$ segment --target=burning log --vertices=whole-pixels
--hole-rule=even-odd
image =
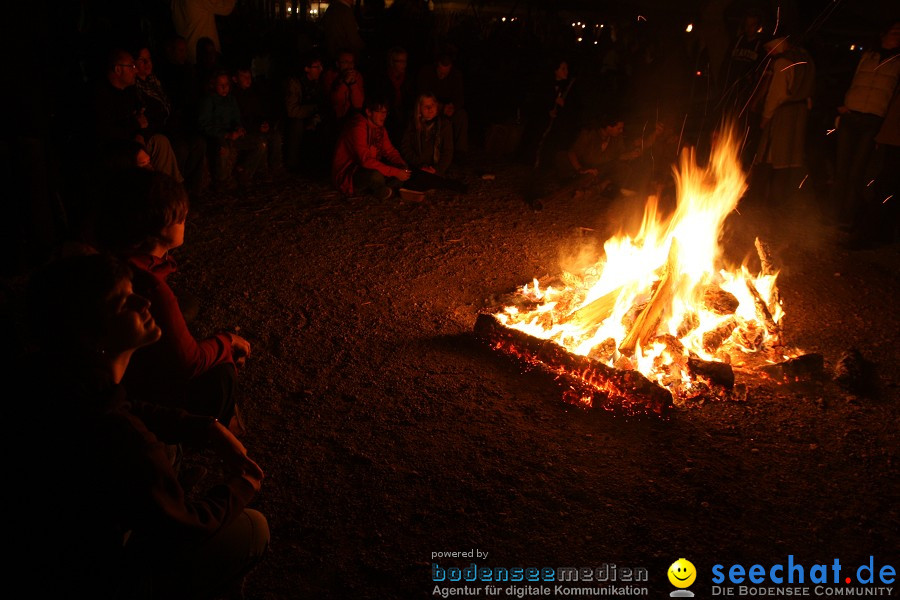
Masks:
[[[704,291],[703,300],[703,306],[712,312],[721,315],[730,315],[735,313],[739,305],[739,300],[732,294],[723,290],[717,286],[710,286]]]
[[[762,298],[752,281],[748,277],[745,281],[747,287],[753,299],[758,318],[763,322],[767,330],[776,340],[776,345],[782,345],[781,334],[781,328],[775,321],[765,302]]]
[[[609,363],[614,356],[617,349],[615,339],[613,338],[607,338],[606,340],[592,349],[588,355],[592,360],[599,361],[603,363]]]
[[[714,329],[703,334],[702,342],[704,350],[710,354],[714,354],[719,348],[731,335],[734,330],[737,326],[737,321],[733,317],[728,319]]]
[[[655,334],[658,325],[666,310],[670,308],[672,299],[675,289],[675,281],[676,277],[675,266],[677,259],[677,244],[674,239],[670,246],[668,256],[663,275],[649,302],[641,312],[625,337],[619,348],[621,353],[627,356],[633,355],[638,344],[644,346],[647,340]]]
[[[755,237],[755,245],[760,261],[762,274],[770,276],[776,275],[777,271],[774,266],[769,245],[758,237]],[[773,286],[771,297],[772,304],[768,307],[770,312],[774,311],[775,304],[782,305],[782,300],[777,287]]]
[[[692,357],[688,359],[688,366],[689,370],[693,376],[704,378],[709,381],[730,390],[734,387],[735,379],[734,373],[731,365],[725,363],[712,361],[706,361],[699,358]]]
[[[772,378],[785,381],[817,378],[822,375],[824,368],[824,357],[820,354],[812,353],[793,358],[776,364],[766,365],[760,368],[760,371]]]
[[[560,323],[577,322],[587,324],[593,323],[598,324],[610,316],[615,307],[621,288],[617,288],[574,311],[564,318]]]
[[[676,332],[678,338],[682,338],[700,326],[699,318],[695,312],[690,312],[685,314],[683,319]]]
[[[532,364],[539,364],[573,387],[583,400],[578,403],[613,410],[620,408],[630,413],[649,413],[664,414],[674,403],[669,391],[648,379],[637,371],[620,371],[586,357],[571,354],[554,342],[533,337],[523,332],[505,327],[493,315],[479,314],[474,327],[475,334],[489,342],[493,347],[520,358]]]

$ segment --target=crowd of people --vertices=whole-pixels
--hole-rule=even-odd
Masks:
[[[250,56],[223,48],[214,18],[233,12],[237,0],[174,0],[171,14],[173,35],[152,43],[138,39],[110,47],[92,87],[86,137],[76,140],[83,174],[77,210],[70,210],[70,232],[81,242],[80,251],[55,262],[33,278],[28,302],[36,349],[16,364],[15,376],[39,401],[21,405],[15,417],[23,445],[38,431],[46,443],[34,453],[37,464],[20,472],[34,514],[54,517],[26,521],[23,556],[48,592],[90,590],[90,597],[195,598],[239,592],[242,577],[263,555],[270,536],[265,516],[248,507],[264,476],[239,439],[245,431],[238,391],[240,369],[251,353],[250,343],[232,330],[199,340],[191,333],[192,299],[176,295],[168,280],[178,267],[170,252],[182,245],[191,202],[206,201],[211,195],[287,177],[327,177],[339,192],[385,200],[398,193],[420,198],[430,190],[444,189],[465,195],[471,123],[484,121],[469,99],[458,46],[446,39],[428,51],[409,29],[371,49],[360,34],[352,0],[334,0],[321,20],[322,44],[293,51],[283,77],[275,77]],[[666,182],[684,136],[684,123],[669,111],[643,124],[632,114],[629,136],[622,101],[590,102],[592,85],[601,82],[600,95],[628,97],[624,83],[609,75],[610,55],[597,68],[591,57],[554,54],[530,69],[533,80],[516,104],[517,157],[534,175],[528,200],[536,208],[547,185],[576,181],[606,198],[645,192]],[[746,13],[739,32],[718,72],[718,117],[734,119],[744,131],[742,157],[762,195],[783,203],[808,171],[809,120],[817,87],[817,68],[799,33],[771,35],[761,12]],[[863,53],[841,104],[828,215],[868,242],[897,236],[896,204],[881,201],[896,192],[900,167],[900,100],[900,21],[883,28],[878,44]],[[222,460],[224,471],[209,490],[193,491],[197,473],[182,468],[185,453],[211,448]],[[876,143],[883,148],[882,166],[873,186],[866,184]]]

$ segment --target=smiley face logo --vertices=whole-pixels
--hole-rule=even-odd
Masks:
[[[669,567],[667,574],[670,583],[677,588],[687,588],[695,582],[697,572],[693,564],[685,558],[680,558]]]

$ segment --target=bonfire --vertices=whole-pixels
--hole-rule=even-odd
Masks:
[[[734,370],[757,370],[797,355],[785,347],[780,324],[785,312],[776,284],[777,275],[767,245],[756,239],[761,271],[753,275],[747,265],[733,266],[726,264],[720,243],[724,220],[735,209],[747,186],[738,159],[738,144],[731,130],[717,138],[707,167],[698,166],[693,150],[685,150],[675,171],[677,207],[667,218],[659,213],[655,196],[648,199],[639,231],[635,235],[620,234],[606,241],[602,258],[581,273],[563,273],[550,285],[535,280],[522,288],[504,309],[480,316],[475,329],[495,347],[558,374],[570,384],[565,399],[583,406],[661,413],[673,405],[680,406],[736,396]]]

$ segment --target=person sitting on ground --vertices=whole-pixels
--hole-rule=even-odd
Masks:
[[[240,111],[236,100],[231,93],[231,81],[227,72],[221,72],[216,75],[214,82],[214,92],[207,95],[201,105],[199,117],[199,127],[208,140],[213,179],[219,188],[226,189],[233,188],[235,184],[232,172],[232,165],[238,181],[242,185],[248,184],[261,164],[266,151],[258,135],[249,134],[242,124]]]
[[[331,104],[334,117],[339,125],[346,121],[351,116],[358,113],[362,110],[365,99],[364,82],[362,75],[355,67],[355,58],[353,52],[343,51],[337,54],[336,67],[325,72],[323,76],[323,83],[330,96]]]
[[[29,401],[18,403],[14,436],[21,447],[29,447],[27,459],[14,465],[22,514],[13,525],[13,539],[22,543],[15,554],[16,572],[28,578],[29,594],[38,597],[121,598],[125,597],[184,598],[210,597],[239,590],[245,575],[265,553],[270,535],[264,515],[246,507],[260,489],[263,473],[240,442],[216,419],[134,400],[120,383],[136,350],[153,345],[162,335],[150,312],[150,302],[133,291],[128,266],[103,254],[69,256],[34,276],[29,291],[29,316],[40,350],[27,358],[14,375],[20,382],[16,389],[29,391]],[[178,442],[214,449],[226,467],[222,483],[188,497],[178,480],[165,444]]]
[[[317,166],[325,168],[327,163],[323,162],[329,155],[332,125],[328,112],[328,99],[322,79],[323,65],[321,59],[315,55],[309,55],[303,59],[302,71],[288,79],[285,97],[285,105],[287,117],[286,166],[293,171],[309,167],[315,172]]]
[[[446,173],[452,162],[454,153],[452,130],[449,120],[440,115],[438,102],[434,94],[425,94],[420,96],[416,104],[415,112],[405,131],[401,145],[401,154],[414,171],[412,177],[403,187],[415,191],[423,191],[442,188],[465,192],[466,185],[445,177]]]
[[[268,177],[278,177],[284,169],[282,158],[282,137],[279,125],[274,118],[272,108],[268,96],[253,79],[249,66],[238,67],[233,78],[234,86],[232,93],[235,97],[240,111],[241,121],[254,135],[258,136],[265,147],[266,153],[263,162]]]
[[[417,90],[419,94],[426,93],[433,93],[441,105],[441,113],[450,120],[452,126],[455,150],[457,154],[468,152],[468,115],[464,107],[465,99],[462,73],[454,64],[454,59],[450,51],[444,51],[439,55],[436,63],[423,67],[419,73],[417,83]]]
[[[640,156],[641,152],[640,148],[628,150],[625,145],[623,136],[624,130],[624,122],[620,117],[607,115],[589,120],[589,125],[580,131],[574,143],[566,153],[567,162],[561,161],[561,170],[569,175],[590,175],[596,177],[597,187],[604,195],[611,197],[617,195],[626,176],[626,163]]]
[[[136,353],[124,382],[130,393],[144,400],[176,405],[192,412],[216,417],[239,433],[242,429],[235,402],[236,365],[241,365],[250,353],[250,343],[236,333],[222,332],[198,342],[189,331],[178,300],[167,280],[178,266],[168,252],[183,244],[185,224],[189,206],[187,196],[182,186],[165,175],[144,170],[134,169],[112,175],[95,227],[98,247],[125,259],[135,271],[134,284],[136,290],[151,301],[150,311],[162,331],[162,341]]]
[[[102,145],[115,140],[137,141],[144,145],[150,155],[154,169],[167,174],[179,181],[183,180],[172,145],[167,137],[158,131],[152,129],[136,86],[136,63],[131,54],[118,48],[109,54],[105,80],[99,83],[94,97],[95,129],[98,142]]]
[[[161,82],[154,73],[154,66],[149,47],[143,46],[137,52],[135,84],[141,101],[145,109],[144,113],[152,130],[163,132],[169,138],[185,181],[185,187],[193,194],[201,194],[206,146],[205,139],[187,127],[187,123],[179,120],[181,113],[175,110]]]
[[[401,155],[392,144],[384,126],[388,111],[386,101],[378,99],[368,99],[365,106],[365,113],[353,116],[339,137],[332,165],[332,179],[335,186],[344,194],[351,195],[355,192],[370,192],[380,199],[389,199],[393,193],[393,188],[410,179],[411,171]]]

